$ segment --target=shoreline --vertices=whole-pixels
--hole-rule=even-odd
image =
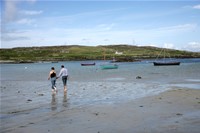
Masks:
[[[192,89],[188,89],[172,88],[172,89],[157,95],[140,98],[123,103],[106,105],[95,105],[82,107],[72,108],[70,109],[66,107],[61,110],[52,110],[51,112],[45,113],[42,112],[38,114],[28,114],[31,112],[23,112],[24,116],[22,120],[17,120],[13,119],[13,123],[9,123],[10,126],[6,128],[2,127],[2,133],[10,133],[27,132],[31,133],[58,132],[62,133],[66,132],[71,133],[77,132],[75,133],[123,133],[142,133],[140,132],[149,133],[178,133],[176,132],[187,133],[189,132],[194,133],[198,133],[200,130],[200,90]]]
[[[23,60],[19,61],[11,60],[0,60],[0,64],[17,64],[32,63],[55,63],[69,61],[96,61],[92,59],[81,59],[79,60],[39,60],[35,61],[31,60]],[[143,60],[152,60],[156,58],[146,58],[140,57],[140,58],[128,60],[124,59],[125,60],[118,60],[114,62],[111,63],[116,63],[131,62],[141,62]],[[180,58],[173,58],[176,59],[199,59],[200,57],[182,57]],[[102,58],[102,60],[100,59],[95,60],[98,61],[104,61]],[[113,61],[112,60],[112,59],[108,60],[105,61]]]

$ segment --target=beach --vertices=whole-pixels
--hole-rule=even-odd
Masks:
[[[0,125],[1,133],[53,133],[55,132],[64,133],[139,133],[196,133],[200,131],[200,85],[199,63],[184,63],[179,66],[161,67],[155,67],[148,63],[121,63],[119,69],[105,71],[98,69],[98,62],[96,67],[81,67],[79,62],[62,62],[57,64],[47,63],[49,64],[5,64],[1,65],[2,74],[1,79],[1,111],[0,115],[1,123]],[[58,93],[52,96],[50,81],[47,80],[49,70],[53,64],[58,72],[61,64],[65,64],[70,71],[70,77],[68,83],[68,92],[65,96],[63,92],[62,80],[57,80]],[[141,79],[137,79],[136,76],[141,76]]]
[[[137,99],[126,103],[115,104],[109,105],[102,105],[79,107],[70,109],[66,108],[57,112],[56,108],[54,111],[46,113],[29,115],[29,111],[17,112],[15,113],[23,113],[25,118],[15,120],[12,120],[16,122],[12,127],[12,123],[9,128],[8,126],[6,129],[2,128],[2,133],[6,132],[15,133],[36,133],[34,132],[41,133],[49,132],[70,133],[123,133],[121,132],[128,133],[162,133],[198,133],[200,130],[200,90],[184,89],[173,89],[155,96],[146,97]],[[52,102],[52,109],[54,105]]]

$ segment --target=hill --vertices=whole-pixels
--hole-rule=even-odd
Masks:
[[[117,60],[122,61],[133,61],[139,59],[143,59],[156,58],[160,53],[162,49],[157,47],[143,46],[142,47],[129,45],[118,45],[96,46],[84,46],[74,45],[70,45],[68,46],[59,46],[37,47],[23,47],[8,49],[0,49],[0,60],[3,61],[10,61],[23,63],[24,62],[50,61],[56,61],[87,60],[103,60],[105,55],[106,60],[111,60],[114,56]],[[171,58],[200,58],[200,54],[199,52],[195,52],[183,51],[171,49],[166,49]],[[118,53],[115,52],[117,51]]]

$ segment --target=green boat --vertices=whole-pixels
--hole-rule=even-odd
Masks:
[[[101,64],[101,69],[118,69],[118,65],[116,64],[103,64],[102,66]]]
[[[118,69],[118,65],[116,64],[108,63],[107,63],[100,65],[100,66],[102,70],[109,69]],[[106,59],[105,54],[105,50],[104,53],[104,62]]]

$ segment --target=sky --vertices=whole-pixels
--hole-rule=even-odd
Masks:
[[[92,46],[105,45],[113,45],[124,44],[140,46],[151,46],[169,48],[180,50],[185,50],[189,51],[200,52],[200,0],[183,0],[185,1],[178,0],[174,1],[170,0],[159,0],[155,1],[151,0],[142,1],[136,0],[130,0],[126,1],[114,0],[107,1],[103,0],[91,0],[87,1],[81,0],[76,0],[72,1],[68,0],[8,0],[3,0],[1,3],[1,16],[0,20],[1,24],[1,48],[27,47],[40,46],[78,45]]]

